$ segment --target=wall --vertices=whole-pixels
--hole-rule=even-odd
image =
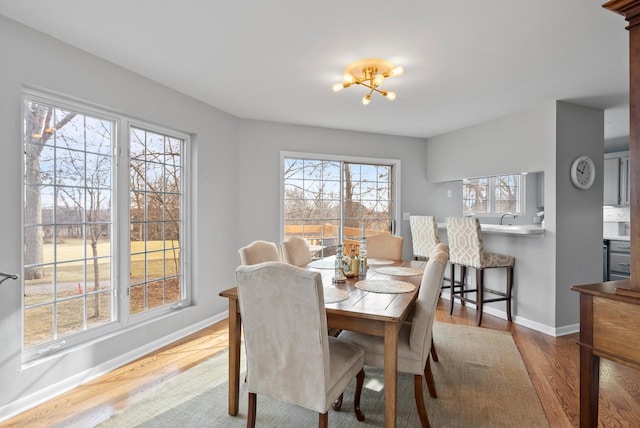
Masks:
[[[430,139],[427,144],[427,180],[438,182],[469,177],[526,171],[543,171],[545,179],[545,233],[543,238],[505,237],[488,234],[484,236],[487,251],[502,252],[516,257],[514,314],[517,322],[551,334],[561,334],[576,331],[579,320],[578,294],[570,291],[571,285],[598,281],[602,274],[601,248],[602,234],[602,176],[596,173],[596,184],[588,191],[581,191],[570,184],[569,171],[572,160],[583,154],[589,154],[596,164],[598,171],[602,171],[604,143],[603,138],[603,111],[563,102],[552,102],[527,111],[486,122]],[[444,203],[442,191],[437,198],[429,198],[434,209]],[[497,273],[495,281],[503,281]],[[458,215],[457,211],[446,215]],[[457,182],[450,181],[445,187]],[[496,309],[500,306],[490,305]]]
[[[401,160],[401,211],[413,213],[425,212],[428,204],[430,186],[426,183],[424,173],[424,164],[426,145],[423,139],[364,133],[250,120],[241,120],[239,130],[239,207],[238,224],[242,225],[238,231],[238,247],[246,245],[256,239],[280,242],[281,232],[278,226],[280,222],[280,151],[288,151],[347,156],[363,156],[376,158]],[[412,257],[409,221],[399,221],[399,231],[404,238],[403,252],[405,257]]]
[[[557,106],[556,157],[557,178],[556,183],[556,222],[557,226],[556,239],[556,324],[560,326],[577,323],[579,319],[578,293],[570,290],[571,285],[594,283],[602,280],[603,177],[604,155],[604,111],[558,101]],[[594,162],[596,170],[596,181],[590,189],[586,190],[579,189],[570,182],[570,168],[574,160],[583,155],[589,155]]]
[[[0,169],[1,194],[0,225],[0,271],[21,272],[21,219],[22,193],[21,92],[23,85],[52,91],[141,119],[191,134],[193,150],[193,213],[190,223],[195,239],[191,264],[195,305],[175,312],[156,322],[138,325],[120,333],[29,366],[21,364],[21,282],[9,281],[0,286],[0,415],[0,420],[14,412],[97,375],[128,359],[132,359],[187,333],[210,323],[226,309],[226,302],[216,294],[233,283],[233,269],[236,263],[232,249],[236,247],[237,213],[237,120],[226,113],[196,101],[139,76],[0,16],[0,57],[3,65],[0,69],[0,127],[3,131],[0,143],[3,159]]]
[[[555,211],[555,135],[556,108],[555,103],[546,103],[540,107],[516,114],[496,119],[446,134],[428,139],[426,164],[428,181],[446,182],[443,187],[457,189],[461,178],[520,172],[542,171],[545,175],[545,236],[531,237],[504,236],[485,234],[485,246],[487,251],[502,252],[516,257],[512,312],[516,322],[550,334],[556,334],[555,305]],[[439,206],[451,204],[441,191],[438,197],[429,197],[429,205],[436,213]],[[487,283],[495,284],[498,289],[504,284],[504,273],[491,271],[487,276]],[[438,212],[438,221],[444,221],[447,216],[461,215],[461,203],[460,208],[447,213]],[[487,306],[504,313],[504,303],[495,303]]]

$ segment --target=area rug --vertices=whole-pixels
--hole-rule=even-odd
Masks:
[[[481,328],[436,323],[434,327],[434,339],[440,361],[431,363],[439,398],[433,399],[429,396],[425,385],[425,401],[430,422],[433,427],[549,427],[540,402],[518,350],[510,334]],[[145,427],[246,427],[247,399],[246,383],[240,382],[240,413],[234,417],[227,414],[227,379],[228,357],[226,352],[221,352],[195,367],[175,377],[158,390],[114,415],[100,426],[104,428]],[[354,382],[350,384],[345,394],[342,411],[329,411],[329,427],[384,427],[384,378],[382,370],[365,366],[366,376],[362,397],[361,407],[366,416],[365,422],[357,422],[352,410]],[[317,425],[317,413],[312,411],[276,401],[264,396],[258,396],[257,413],[257,427],[304,427]],[[399,374],[397,427],[421,427],[415,403],[412,375]]]

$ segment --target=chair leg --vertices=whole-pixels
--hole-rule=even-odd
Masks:
[[[365,377],[364,368],[356,375],[356,389],[354,395],[354,410],[357,420],[361,422],[364,421],[365,417],[364,413],[360,410],[360,399]]]
[[[255,428],[256,420],[256,416],[257,398],[255,393],[249,392],[248,397],[248,407],[247,424],[247,428]]]
[[[507,268],[507,288],[506,292],[507,298],[506,302],[507,304],[507,317],[509,322],[513,321],[512,320],[511,309],[511,299],[513,283],[514,273],[514,267],[512,266]]]
[[[434,342],[433,338],[432,336],[431,343],[431,350],[430,350],[433,361],[437,362],[439,361]]]
[[[321,428],[328,428],[328,412],[324,412],[326,413],[319,413],[319,420],[318,427]]]
[[[476,304],[477,308],[477,326],[481,326],[483,311],[483,291],[484,283],[483,285],[484,275],[484,269],[476,269],[477,294]]]
[[[430,362],[430,358],[427,358],[427,360],[425,364],[424,372],[425,378],[430,395],[433,398],[437,398],[437,393],[435,385],[435,383],[431,369]]]
[[[338,411],[340,411],[343,401],[343,392],[338,398],[332,405],[333,410]]]
[[[455,280],[455,266],[452,262],[450,265],[450,276],[451,280],[450,295],[450,307],[449,314],[451,315],[453,311],[454,303]]]
[[[420,419],[422,428],[429,428],[430,426],[428,419],[423,397],[422,384],[422,375],[414,375],[414,391],[416,404]]]

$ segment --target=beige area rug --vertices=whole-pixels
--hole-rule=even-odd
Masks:
[[[549,427],[548,422],[523,362],[510,334],[481,328],[435,323],[434,337],[440,362],[432,363],[438,398],[432,399],[424,386],[426,407],[432,427]],[[110,418],[101,427],[246,427],[247,397],[246,384],[241,383],[240,398],[240,412],[235,418],[227,414],[227,352],[222,352],[171,380],[161,388]],[[352,410],[354,382],[347,389],[342,410],[329,412],[329,427],[384,427],[383,370],[367,367],[361,407],[367,417],[363,423],[357,422]],[[317,425],[317,413],[258,395],[257,427],[305,427]],[[413,375],[400,374],[398,381],[398,427],[420,427],[413,391]]]

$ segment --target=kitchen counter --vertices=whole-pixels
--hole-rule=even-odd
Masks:
[[[481,224],[481,229],[483,233],[510,235],[538,236],[543,235],[545,230],[542,226],[534,224],[522,225],[509,225],[487,224]],[[438,223],[438,228],[441,229],[446,230],[446,223]]]
[[[603,238],[605,240],[610,240],[625,241],[629,242],[630,240],[630,236],[628,235],[604,235]]]

